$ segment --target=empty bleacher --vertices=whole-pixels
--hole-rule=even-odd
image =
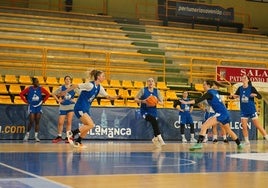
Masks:
[[[215,69],[216,65],[267,67],[268,60],[268,38],[263,36],[250,34],[238,34],[223,32],[196,30],[136,23],[134,24],[127,21],[104,16],[91,16],[84,15],[84,18],[66,13],[57,16],[47,11],[38,12],[21,9],[14,11],[0,7],[2,11],[0,15],[0,50],[1,73],[5,79],[12,74],[16,76],[16,83],[21,87],[29,83],[21,80],[22,75],[39,76],[40,84],[52,88],[64,83],[62,80],[65,75],[70,75],[79,80],[72,83],[81,83],[86,80],[88,71],[94,68],[104,70],[106,74],[107,82],[102,84],[107,88],[112,88],[117,94],[122,93],[123,99],[115,103],[108,101],[102,100],[101,105],[112,106],[132,105],[137,106],[133,100],[139,88],[144,87],[144,81],[149,77],[156,78],[157,85],[168,102],[164,104],[170,107],[183,88],[196,91],[194,85],[206,79],[214,79],[216,75]],[[10,88],[11,81],[4,81],[6,88]]]

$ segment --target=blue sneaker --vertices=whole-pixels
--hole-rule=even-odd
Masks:
[[[197,143],[195,144],[188,149],[191,151],[193,151],[198,149],[202,149],[203,145],[202,147],[202,143]]]

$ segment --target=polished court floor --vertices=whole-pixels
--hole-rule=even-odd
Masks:
[[[233,141],[225,145],[222,141],[215,145],[210,142],[204,144],[203,149],[193,152],[189,151],[190,143],[184,144],[175,141],[169,142],[161,149],[154,148],[150,141],[94,141],[88,140],[84,142],[87,147],[86,149],[74,149],[68,144],[63,143],[53,144],[49,141],[42,141],[38,143],[31,141],[24,143],[21,141],[0,141],[0,188],[31,188],[35,187],[54,188],[64,188],[68,187],[85,188],[90,187],[95,188],[108,188],[119,187],[130,188],[134,187],[157,188],[179,187],[188,188],[201,187],[234,188],[238,187],[249,188],[268,188],[268,143],[264,141],[251,141],[251,145],[246,147],[241,151],[237,151],[236,146]]]

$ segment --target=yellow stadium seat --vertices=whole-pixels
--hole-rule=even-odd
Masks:
[[[78,77],[74,78],[73,77],[72,82],[74,84],[79,84],[84,83],[83,78],[76,78]]]
[[[12,104],[12,103],[11,99],[9,95],[0,95],[0,104]]]
[[[14,99],[14,104],[27,104],[19,97],[21,96],[15,96]]]
[[[118,94],[122,96],[122,98],[129,98],[130,97],[129,92],[129,90],[125,89],[119,89],[119,90]]]
[[[19,94],[21,92],[21,88],[20,85],[16,84],[11,84],[9,88],[9,93],[12,94]]]
[[[74,77],[76,78],[72,78],[72,82],[73,84],[77,84],[84,83],[83,78],[82,78]],[[64,77],[61,77],[59,80],[59,84],[61,85],[65,84],[64,79]]]
[[[110,87],[118,88],[122,87],[121,86],[120,80],[111,80],[110,83]]]
[[[130,97],[133,98],[135,98],[138,93],[140,90],[138,89],[132,89],[130,93]]]
[[[105,80],[100,84],[104,87],[109,87],[109,83],[108,80]]]
[[[91,105],[92,106],[99,106],[98,102],[95,98],[95,101],[94,99]]]
[[[43,104],[46,105],[58,105],[58,104],[54,97],[49,97],[45,103]]]
[[[203,84],[195,84],[195,90],[200,91],[204,91]]]
[[[0,83],[3,83],[4,81],[3,77],[4,76],[0,75]]]
[[[163,90],[167,90],[168,88],[165,82],[157,82],[157,88]]]
[[[139,107],[138,103],[134,100],[129,100],[131,99],[127,100],[126,105],[129,107]]]
[[[133,88],[133,84],[131,80],[122,80],[122,87],[128,89],[132,89]]]
[[[103,106],[112,106],[111,101],[108,99],[101,99],[100,101],[100,105]]]
[[[47,77],[46,82],[46,84],[51,85],[59,85],[59,83],[56,77],[49,77],[51,76]]]
[[[18,83],[18,81],[16,75],[5,75],[5,82],[8,83]]]
[[[144,87],[144,82],[140,81],[134,81],[133,87],[134,86],[136,88],[140,88]]]
[[[178,98],[176,92],[173,90],[167,90],[166,93],[166,99],[169,100],[176,100]]]
[[[38,79],[40,85],[45,85],[46,84],[45,80],[43,76],[33,76]]]
[[[116,99],[118,100],[114,100],[114,106],[122,107],[127,106],[125,104],[125,100],[123,99]]]
[[[3,94],[8,94],[8,92],[7,88],[5,84],[1,83],[0,86],[0,93]]]
[[[26,75],[20,75],[19,78],[19,83],[24,84],[32,84],[32,80],[30,76]]]
[[[112,88],[108,88],[107,90],[106,88],[106,92],[107,92],[109,96],[116,96],[117,95],[116,90]]]

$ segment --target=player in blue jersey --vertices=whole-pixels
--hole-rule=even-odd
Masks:
[[[30,133],[30,129],[31,130],[33,125],[35,125],[35,140],[36,142],[40,142],[40,140],[38,137],[39,129],[39,125],[41,117],[42,111],[42,104],[50,97],[50,93],[45,89],[39,85],[39,81],[38,78],[32,78],[32,84],[34,85],[24,88],[26,89],[22,90],[20,94],[19,94],[22,100],[27,104],[28,104],[29,122],[25,136],[23,141],[28,141]],[[45,95],[44,97],[42,96]]]
[[[208,103],[206,100],[205,100],[198,104],[198,105],[204,112],[204,122],[211,117],[213,117],[215,115],[215,111],[213,109]],[[216,125],[212,126],[212,133],[213,137],[212,141],[215,145],[218,141],[218,136],[217,123]],[[227,136],[224,128],[221,127],[223,126],[220,126],[221,128],[223,140],[224,143],[229,143],[227,139]],[[205,138],[203,141],[203,143],[206,143],[208,140],[208,130],[207,130]]]
[[[64,79],[64,85],[63,85],[58,88],[51,94],[59,104],[59,113],[57,129],[57,137],[51,141],[53,142],[51,143],[57,143],[61,141],[62,141],[62,136],[63,128],[65,120],[66,118],[66,132],[69,131],[71,131],[71,126],[74,113],[74,109],[75,101],[74,99],[75,95],[79,95],[80,92],[79,89],[72,90],[68,92],[65,96],[59,96],[60,93],[70,87],[72,83],[72,78],[69,76],[65,76]],[[65,142],[68,143],[68,140],[66,136]]]
[[[141,116],[147,121],[151,123],[153,129],[154,135],[153,139],[152,140],[153,144],[157,147],[161,147],[161,146],[165,145],[165,143],[161,135],[157,119],[157,107],[155,106],[148,106],[146,103],[146,99],[152,95],[156,97],[158,100],[158,104],[163,105],[163,98],[160,92],[156,87],[155,89],[155,82],[153,78],[149,78],[148,80],[147,78],[147,86],[143,88],[142,87],[135,97],[135,101],[140,104],[140,108]]]
[[[85,138],[89,130],[93,128],[95,126],[94,122],[91,117],[90,110],[92,101],[98,96],[103,97],[104,97],[111,100],[117,99],[121,96],[120,95],[116,96],[109,96],[101,85],[101,84],[105,79],[105,75],[103,71],[96,70],[92,70],[90,73],[90,77],[94,79],[93,80],[88,82],[75,85],[74,83],[71,87],[70,87],[64,91],[62,91],[60,95],[65,97],[67,93],[77,88],[80,89],[80,94],[78,98],[74,107],[74,112],[78,119],[79,118],[83,125],[76,129],[71,131],[67,131],[67,136],[69,143],[75,147],[85,148],[84,147],[81,142],[83,138]],[[73,141],[72,139],[77,135],[79,133],[79,137]]]
[[[255,97],[259,99],[263,98],[262,97],[258,92],[254,86],[253,87],[249,77],[245,75],[243,75],[241,79],[243,84],[236,91],[234,95],[230,96],[230,98],[239,98],[240,100],[240,111],[243,136],[244,136],[245,144],[249,145],[250,144],[249,140],[248,131],[248,119],[251,118],[254,125],[261,133],[266,140],[268,140],[268,135],[267,133],[261,124],[258,119],[258,115],[256,109],[254,99]]]
[[[225,129],[226,133],[230,135],[232,139],[236,142],[237,146],[238,149],[242,149],[243,145],[241,144],[239,139],[235,133],[231,130],[230,125],[230,118],[229,113],[222,101],[219,94],[217,90],[213,89],[213,85],[217,85],[217,82],[209,80],[208,80],[203,83],[204,90],[207,92],[204,95],[199,98],[195,100],[187,101],[181,101],[182,103],[187,104],[197,104],[205,100],[207,100],[208,104],[212,107],[215,112],[214,116],[209,118],[202,124],[197,143],[189,148],[191,149],[189,150],[201,149],[202,147],[202,143],[205,137],[207,129],[213,126],[214,125],[219,124],[223,125],[224,130]]]
[[[179,101],[181,100],[188,101],[190,100],[188,96],[188,92],[186,91],[185,90],[182,94],[182,98],[179,100],[175,101],[173,107],[177,109],[178,109],[179,113],[179,117],[180,129],[182,139],[182,143],[187,143],[187,140],[185,136],[185,127],[186,125],[190,125],[190,137],[191,135],[190,142],[194,143],[197,140],[193,137],[195,136],[194,127],[194,123],[191,114],[193,110],[193,105],[191,104],[184,104]]]

